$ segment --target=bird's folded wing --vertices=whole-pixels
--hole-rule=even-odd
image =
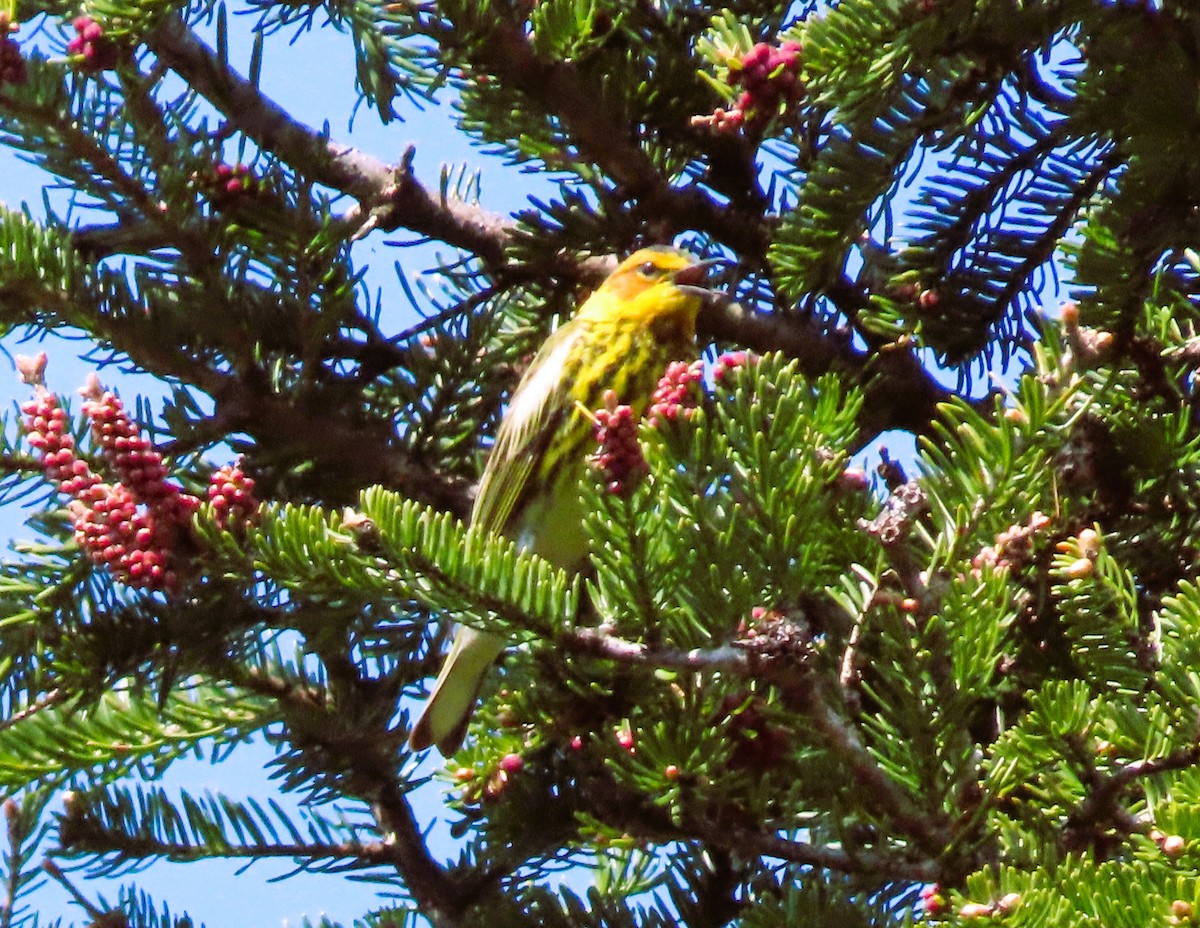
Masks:
[[[575,413],[571,396],[572,379],[563,373],[577,346],[583,329],[569,322],[551,336],[539,351],[512,396],[484,470],[472,512],[471,524],[496,533],[503,532],[512,516],[523,508],[529,493],[537,488],[530,486],[530,475],[540,468],[551,442],[565,423],[564,418]]]

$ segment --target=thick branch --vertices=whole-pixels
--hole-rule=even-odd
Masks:
[[[359,199],[367,223],[387,229],[401,227],[472,252],[495,269],[501,267],[516,224],[473,205],[433,196],[411,173],[411,150],[393,167],[300,123],[241,76],[228,67],[178,19],[171,19],[147,38],[155,53],[256,143],[302,169],[323,184]],[[867,397],[861,421],[864,442],[888,428],[923,432],[947,392],[935,384],[912,353],[900,348],[872,354],[856,351],[848,336],[827,332],[815,321],[758,313],[728,301],[706,308],[698,324],[703,337],[733,342],[759,351],[780,350],[799,359],[805,375],[816,376],[838,367],[866,385]],[[576,73],[563,63],[544,63],[535,57],[526,37],[511,27],[501,27],[497,42],[488,45],[489,64],[510,77],[516,86],[538,98],[551,93],[569,128],[603,168],[634,193],[670,213],[680,227],[708,230],[748,255],[761,255],[766,245],[760,217],[744,226],[697,188],[677,189],[665,183],[638,147],[622,141],[622,133],[595,108],[594,96],[579,86]],[[596,279],[595,263],[576,267],[565,261],[553,269],[583,283]]]
[[[848,873],[862,873],[883,879],[922,882],[936,882],[939,878],[939,867],[934,860],[911,860],[876,851],[857,851],[852,853],[841,848],[817,845],[791,840],[775,835],[741,832],[712,836],[712,840],[741,854],[753,853],[766,857]]]
[[[1106,777],[1101,778],[1088,795],[1070,815],[1066,827],[1068,832],[1078,832],[1086,830],[1111,817],[1119,797],[1123,790],[1137,780],[1170,771],[1180,770],[1200,763],[1200,745],[1193,745],[1159,757],[1133,761],[1124,765]]]
[[[628,126],[606,111],[596,90],[585,86],[573,64],[565,60],[548,61],[538,57],[526,33],[510,22],[499,22],[476,53],[481,64],[502,79],[505,85],[519,90],[546,112],[556,114],[583,158],[597,165],[620,186],[621,192],[638,199],[646,208],[672,220],[678,229],[693,228],[705,230],[749,257],[760,260],[765,254],[768,241],[763,215],[748,216],[721,205],[697,187],[674,188],[630,136]]]
[[[427,849],[424,837],[406,797],[390,782],[380,793],[375,804],[376,817],[389,833],[389,850],[394,863],[424,915],[435,928],[453,928],[464,905],[460,884],[432,858]]]
[[[319,183],[352,196],[374,214],[374,224],[387,230],[402,227],[465,249],[496,265],[501,262],[507,232],[503,218],[460,201],[435,197],[411,175],[411,152],[393,167],[353,147],[338,142],[293,119],[281,106],[264,95],[259,89],[228,66],[178,18],[172,17],[145,39],[149,48],[193,88],[213,104],[236,128],[264,148],[305,172]]]
[[[370,803],[378,826],[385,835],[383,843],[370,846],[379,856],[370,862],[393,865],[427,920],[436,928],[455,928],[459,915],[467,905],[460,882],[431,856],[395,769],[395,740],[387,728],[361,729],[349,734],[338,727],[334,730],[325,723],[325,714],[333,709],[314,701],[309,690],[285,685],[273,689],[296,741],[315,743],[345,765],[347,792]],[[345,703],[338,711],[355,712],[357,700],[372,698],[348,661],[334,654],[323,657],[331,676],[331,686],[336,685]]]
[[[865,390],[865,400],[859,417],[860,443],[865,444],[881,432],[894,429],[923,434],[934,417],[938,404],[950,398],[950,394],[936,383],[911,351],[901,346],[888,346],[871,353],[864,353],[855,348],[849,334],[829,331],[813,318],[761,313],[719,295],[704,305],[697,323],[699,333],[706,339],[731,342],[760,352],[778,351],[797,359],[802,373],[810,379],[835,370],[849,374]]]

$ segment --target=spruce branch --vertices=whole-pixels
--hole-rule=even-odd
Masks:
[[[112,913],[102,910],[88,899],[53,860],[48,858],[43,861],[42,868],[47,875],[65,889],[75,903],[82,907],[94,925],[99,926],[114,924],[110,917]]]
[[[835,370],[847,373],[864,388],[865,398],[860,415],[859,447],[885,430],[899,429],[922,435],[927,431],[940,403],[947,401],[951,394],[935,382],[909,347],[899,343],[864,352],[855,347],[851,333],[827,329],[816,320],[796,315],[758,312],[719,294],[703,306],[697,325],[699,333],[710,339],[730,342],[761,352],[776,350],[799,360],[801,373],[812,379]]]
[[[210,842],[194,843],[165,840],[145,835],[132,834],[124,828],[109,826],[88,813],[82,800],[67,802],[67,810],[60,822],[61,843],[57,854],[118,856],[130,861],[160,858],[176,862],[186,862],[216,858],[239,859],[266,859],[293,858],[298,860],[343,862],[346,868],[375,867],[394,864],[393,851],[383,842],[362,842],[274,843],[243,842],[213,846]]]
[[[470,511],[470,487],[466,481],[442,473],[425,462],[400,450],[384,423],[367,429],[358,419],[330,416],[327,408],[311,408],[271,390],[267,384],[249,378],[223,375],[217,387],[207,390],[215,403],[214,417],[219,420],[224,434],[243,432],[254,436],[261,444],[280,449],[303,447],[303,453],[312,459],[336,462],[335,472],[355,486],[379,484],[400,490],[412,498],[465,519]],[[349,448],[354,448],[354,454],[346,455]]]
[[[1034,242],[1019,265],[1009,271],[1007,284],[994,300],[996,307],[1007,307],[1026,286],[1031,276],[1051,259],[1065,236],[1077,219],[1079,211],[1092,199],[1101,186],[1126,160],[1126,155],[1115,145],[1085,176],[1051,221]]]
[[[41,712],[65,702],[69,695],[68,691],[61,688],[55,688],[44,694],[25,707],[11,714],[0,720],[0,731],[10,728]]]
[[[1194,744],[1162,756],[1133,761],[1122,766],[1107,776],[1093,775],[1090,793],[1068,816],[1064,829],[1064,838],[1069,847],[1077,845],[1079,837],[1090,833],[1103,823],[1118,820],[1125,830],[1137,830],[1137,823],[1118,803],[1122,792],[1137,780],[1167,772],[1185,769],[1200,763],[1200,744]]]
[[[797,709],[804,712],[824,741],[845,763],[868,801],[914,841],[923,852],[935,858],[941,855],[950,844],[950,833],[940,820],[941,816],[919,806],[886,773],[867,749],[851,722],[836,712],[824,697],[819,681],[811,675],[801,685],[788,692],[789,702]]]
[[[346,218],[356,236],[369,226],[389,230],[401,227],[474,253],[493,270],[503,270],[504,254],[516,235],[516,224],[477,206],[432,195],[412,172],[413,148],[407,148],[398,165],[389,166],[361,151],[335,141],[297,121],[226,64],[180,20],[173,17],[146,38],[152,50],[251,139],[320,182],[357,199],[360,205]],[[835,368],[847,369],[867,385],[868,402],[864,404],[863,443],[888,428],[923,432],[947,393],[933,381],[914,354],[902,348],[866,353],[856,350],[849,335],[827,331],[815,321],[754,312],[729,301],[706,307],[698,324],[702,336],[733,342],[758,351],[780,350],[801,360],[805,375],[815,376]],[[638,148],[620,144],[621,133],[596,109],[594,95],[585,92],[569,64],[540,62],[525,36],[510,25],[501,27],[501,39],[487,44],[488,63],[511,77],[526,92],[552,96],[572,129],[619,182],[672,217],[679,228],[705,229],[750,256],[763,254],[761,218],[738,223],[699,188],[678,189],[666,184]],[[545,270],[582,284],[600,280],[605,262],[578,265],[566,259]],[[114,233],[97,227],[88,236],[102,243]]]
[[[73,161],[87,166],[109,189],[99,186],[93,192],[121,217],[135,221],[154,218],[160,214],[160,203],[144,185],[124,170],[119,160],[76,119],[69,112],[46,106],[14,100],[0,93],[0,110],[38,126],[51,127]]]
[[[387,833],[391,860],[423,913],[436,928],[454,928],[470,901],[461,891],[460,883],[429,854],[424,837],[406,797],[393,783],[387,783],[379,792],[374,805],[377,820]]]
[[[712,649],[686,650],[654,647],[618,638],[601,629],[579,628],[561,634],[557,642],[566,649],[627,663],[682,670],[727,670],[749,677],[758,678],[775,670],[789,708],[805,714],[830,748],[847,764],[857,783],[875,807],[905,831],[926,854],[936,858],[949,843],[949,836],[941,825],[933,823],[930,812],[921,808],[892,781],[868,751],[850,721],[836,713],[824,697],[816,676],[801,666],[803,660],[785,660],[785,666],[774,667],[775,655],[732,644]]]
[[[714,850],[708,854],[705,866],[695,887],[695,893],[698,913],[697,928],[721,928],[733,919],[745,904],[737,898],[736,892],[741,882],[741,872],[731,853],[725,850]]]
[[[730,670],[749,677],[754,671],[751,654],[733,644],[711,649],[694,649],[686,650],[653,646],[620,638],[600,628],[583,627],[570,630],[559,635],[558,642],[565,648],[579,654],[614,660],[622,663],[646,665],[665,669],[688,670]]]
[[[703,230],[755,260],[762,261],[768,242],[762,214],[747,216],[718,203],[697,186],[673,187],[632,139],[630,126],[605,109],[596,90],[585,85],[576,69],[568,60],[546,61],[538,56],[528,35],[513,22],[500,19],[490,32],[487,41],[480,43],[475,53],[478,62],[509,86],[515,88],[545,111],[559,119],[583,158],[599,166],[617,184],[620,192],[639,201],[647,213],[670,221],[677,231],[691,228]]]
[[[396,733],[384,725],[362,725],[348,738],[345,731],[331,732],[322,718],[330,709],[323,699],[315,702],[309,690],[272,681],[270,685],[284,713],[288,729],[297,732],[298,740],[320,747],[345,766],[347,792],[369,803],[378,826],[385,837],[378,850],[378,863],[393,866],[419,907],[435,928],[454,928],[472,900],[455,873],[442,866],[431,856],[404,789],[395,772]],[[337,711],[363,715],[371,710],[372,687],[358,675],[352,662],[335,648],[325,646],[322,658],[344,701]]]
[[[178,17],[169,17],[146,37],[146,44],[158,57],[219,110],[231,124],[261,146],[324,185],[355,198],[361,206],[348,217],[354,233],[366,222],[386,230],[402,227],[470,251],[490,264],[501,264],[503,257],[503,219],[459,200],[437,198],[413,177],[411,146],[397,165],[388,165],[366,153],[337,141],[299,122],[252,83],[231,68]]]
[[[850,851],[839,847],[820,845],[788,839],[775,834],[763,834],[759,832],[714,829],[712,833],[705,833],[704,839],[742,854],[754,854],[785,861],[850,874],[866,874],[883,879],[922,882],[938,881],[942,869],[934,859],[915,859],[883,852],[862,850]]]

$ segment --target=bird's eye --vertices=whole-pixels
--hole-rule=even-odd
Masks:
[[[641,264],[638,268],[639,275],[645,278],[649,279],[657,276],[658,268],[653,262],[648,261]]]

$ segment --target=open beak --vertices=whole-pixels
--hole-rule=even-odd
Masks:
[[[724,262],[720,258],[713,258],[694,263],[676,272],[673,278],[676,284],[688,287],[703,287],[707,280],[709,269]]]

